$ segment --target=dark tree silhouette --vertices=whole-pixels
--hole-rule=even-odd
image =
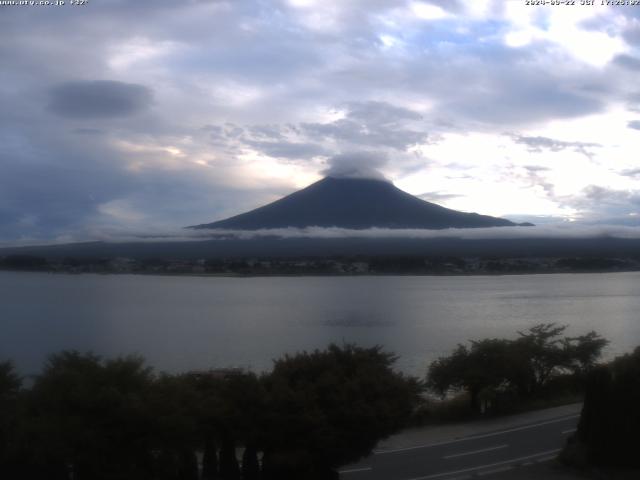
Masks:
[[[443,396],[451,391],[464,390],[469,393],[471,408],[478,412],[481,408],[480,397],[482,393],[501,391],[517,392],[521,398],[532,397],[538,393],[556,376],[571,373],[581,378],[594,366],[604,347],[608,342],[594,332],[576,337],[560,337],[567,327],[550,323],[535,325],[525,332],[518,332],[519,337],[514,340],[504,339],[488,339],[470,342],[472,346],[458,345],[451,355],[442,357],[431,363],[427,376],[427,385],[430,390]]]
[[[586,334],[581,336],[563,339],[562,345],[565,355],[565,366],[572,370],[577,375],[583,377],[594,367],[603,349],[609,342],[601,337],[595,331],[591,331]]]
[[[9,363],[0,363],[0,470],[3,478],[67,480],[72,477],[76,480],[198,480],[197,455],[202,455],[202,476],[204,480],[306,479],[313,480],[336,478],[335,468],[369,453],[377,441],[402,427],[416,406],[421,386],[417,380],[392,371],[394,356],[384,352],[378,347],[366,349],[348,345],[341,347],[333,345],[326,350],[283,357],[276,361],[273,371],[260,377],[247,372],[219,371],[157,376],[137,356],[105,360],[92,354],[67,351],[51,356],[30,389],[21,390],[19,380]],[[244,449],[242,469],[236,459],[236,446]]]
[[[18,475],[19,469],[16,458],[18,453],[16,450],[16,443],[20,428],[20,412],[19,395],[22,382],[20,377],[16,373],[13,364],[8,362],[0,362],[0,477],[11,478]]]
[[[10,255],[1,260],[0,261],[0,266],[10,269],[23,270],[38,270],[45,269],[48,265],[46,258],[30,255],[14,254],[16,255]]]
[[[554,323],[546,323],[537,325],[524,332],[518,332],[520,337],[514,343],[514,357],[520,358],[519,366],[523,368],[518,387],[520,391],[530,395],[539,390],[558,369],[566,365],[569,360],[567,353],[562,347],[562,340],[559,336],[566,330],[567,326],[559,326]],[[525,362],[523,366],[522,359]]]
[[[396,356],[382,351],[381,347],[361,348],[351,345],[330,345],[327,350],[287,356],[276,361],[272,373],[264,379],[268,395],[268,425],[266,430],[270,433],[264,446],[263,468],[266,478],[333,478],[335,468],[368,455],[379,440],[395,432],[403,426],[416,405],[421,387],[418,381],[391,370]]]
[[[509,341],[497,339],[487,339],[480,341],[472,341],[470,349],[463,345],[459,345],[450,356],[440,358],[432,363],[429,368],[427,386],[433,391],[444,396],[450,389],[463,389],[469,392],[471,409],[480,410],[480,393],[488,389],[496,389],[503,385],[511,373],[513,366],[510,362],[511,348]]]
[[[638,454],[638,433],[640,429],[640,346],[634,352],[617,358],[609,365],[592,370],[588,377],[585,400],[576,436],[570,449],[581,450],[588,463],[603,466],[628,467],[640,467],[640,458]]]
[[[104,362],[94,355],[75,352],[64,352],[50,357],[42,374],[36,379],[29,396],[30,422],[34,437],[31,464],[61,471],[65,469],[72,472],[75,479],[80,480],[88,479],[97,480],[128,475],[142,480],[150,477],[149,436],[151,419],[146,411],[147,397],[152,379],[150,369],[146,368],[140,358],[130,357]]]

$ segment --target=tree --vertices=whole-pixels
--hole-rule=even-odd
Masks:
[[[3,402],[12,400],[16,397],[21,387],[22,381],[15,371],[13,363],[9,361],[0,362],[0,401]]]
[[[472,341],[470,350],[463,345],[459,345],[450,356],[437,359],[429,366],[427,387],[444,397],[451,390],[463,389],[469,393],[471,409],[481,411],[480,392],[502,388],[512,375],[513,365],[510,357],[512,353],[511,344],[508,340],[496,339],[486,339],[479,341]]]
[[[0,362],[0,477],[5,477],[10,478],[19,473],[16,464],[16,437],[21,426],[19,422],[23,418],[19,418],[20,406],[20,392],[22,381],[15,371],[13,364],[8,361],[4,362]]]
[[[530,395],[539,390],[558,369],[566,365],[569,360],[567,353],[562,347],[562,340],[560,336],[566,329],[567,325],[559,326],[554,323],[544,323],[533,326],[525,332],[518,332],[520,337],[513,344],[521,368],[518,374],[517,384],[519,392]]]
[[[591,331],[586,334],[581,336],[563,339],[562,347],[565,353],[566,361],[565,366],[573,371],[577,375],[583,377],[594,367],[604,348],[609,342],[600,336],[595,331]]]
[[[379,440],[393,433],[403,426],[417,404],[421,387],[417,380],[393,371],[392,366],[396,359],[393,355],[382,351],[381,347],[361,348],[348,344],[341,347],[333,344],[323,351],[305,352],[292,356],[286,356],[276,361],[272,373],[264,377],[268,400],[267,437],[263,439],[263,477],[284,480],[290,478],[335,478],[334,469],[369,454]]]
[[[188,389],[195,394],[196,404],[190,407],[189,413],[196,423],[199,442],[204,451],[203,462],[203,478],[213,478],[232,479],[239,478],[240,471],[235,452],[235,445],[256,446],[264,435],[264,417],[266,393],[262,383],[254,373],[232,370],[230,371],[212,371],[184,375],[185,380],[189,383]],[[221,447],[217,453],[217,446]]]
[[[544,323],[532,327],[526,332],[518,332],[520,336],[514,343],[515,354],[519,355],[521,369],[515,382],[522,395],[533,395],[546,385],[549,379],[556,375],[571,372],[581,379],[594,366],[608,342],[593,331],[577,337],[559,337],[567,329],[567,325],[559,326],[554,323]]]
[[[608,365],[591,369],[588,374],[585,400],[576,435],[565,449],[564,458],[569,460],[583,457],[591,465],[640,468],[640,458],[638,454],[638,433],[640,429],[640,346],[634,352],[617,358]]]
[[[0,267],[3,266],[8,269],[21,270],[33,270],[44,269],[48,264],[47,260],[41,257],[30,255],[15,254],[4,257],[0,263]]]
[[[42,374],[37,377],[29,396],[31,427],[33,431],[34,441],[32,464],[63,470],[73,471],[75,479],[132,478],[144,479],[150,476],[150,424],[153,420],[147,413],[148,397],[152,380],[151,371],[138,356],[105,361],[94,355],[67,351],[50,357]]]
[[[458,345],[451,355],[439,358],[430,365],[427,376],[427,385],[430,390],[444,397],[449,391],[464,390],[469,393],[471,408],[476,411],[482,410],[480,401],[481,393],[490,395],[509,390],[517,393],[522,398],[530,397],[540,392],[548,383],[550,379],[563,374],[572,373],[577,377],[582,378],[586,372],[594,366],[607,342],[593,331],[578,337],[560,337],[567,327],[549,323],[535,325],[524,332],[518,332],[519,337],[514,340],[504,339],[488,339],[470,342],[471,346]]]
[[[196,452],[203,451],[202,479],[313,479],[337,478],[335,468],[369,453],[378,440],[403,426],[416,405],[421,387],[417,380],[392,371],[395,356],[381,351],[380,347],[365,349],[349,345],[342,347],[332,345],[327,350],[288,356],[276,361],[273,372],[259,377],[248,372],[222,371],[155,376],[139,357],[129,357],[106,360],[90,353],[66,351],[50,357],[30,390],[20,390],[20,383],[10,364],[0,364],[0,473],[9,478],[67,480],[71,476],[77,480],[122,480],[132,478],[140,480],[195,480],[198,476]],[[235,452],[236,445],[244,447],[243,464],[240,470]],[[21,420],[15,432],[5,427],[17,418]],[[10,466],[6,447],[10,444],[14,449]],[[259,452],[263,453],[260,472]]]

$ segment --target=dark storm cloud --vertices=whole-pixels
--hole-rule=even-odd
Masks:
[[[106,80],[96,80],[94,81],[74,81],[55,86],[50,91],[50,102],[47,108],[52,112],[63,117],[86,119],[121,117],[134,114],[148,107],[151,103],[153,98],[152,92],[147,86]]]

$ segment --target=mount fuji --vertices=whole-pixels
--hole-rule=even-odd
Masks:
[[[518,224],[506,219],[449,209],[423,200],[401,190],[388,181],[376,179],[352,178],[328,177],[274,202],[242,214],[214,222],[187,227],[197,229],[252,230],[284,228],[333,227],[348,229],[384,228],[391,229],[424,229],[475,228],[505,226],[532,226],[528,223]]]

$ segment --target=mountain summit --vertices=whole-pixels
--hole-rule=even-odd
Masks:
[[[188,228],[205,229],[253,230],[293,227],[301,228],[314,226],[323,227],[336,227],[348,229],[365,229],[374,227],[396,229],[425,229],[470,228],[501,226],[522,226],[531,224],[517,224],[505,219],[453,210],[422,200],[403,191],[387,181],[368,179],[327,177],[311,185],[274,202],[251,211],[212,223],[197,225]]]

